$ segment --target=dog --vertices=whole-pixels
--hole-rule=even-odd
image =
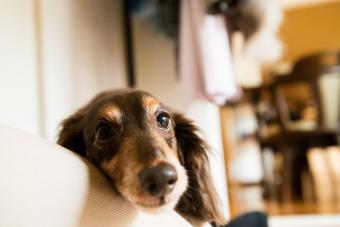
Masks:
[[[73,151],[86,158],[105,173],[112,182],[117,192],[129,202],[143,209],[155,211],[160,211],[174,209],[184,217],[195,222],[213,222],[219,225],[225,223],[218,198],[211,179],[207,154],[208,145],[198,136],[198,130],[194,123],[182,114],[173,111],[163,104],[155,97],[147,92],[136,90],[115,90],[101,93],[61,123],[57,143],[66,148]]]

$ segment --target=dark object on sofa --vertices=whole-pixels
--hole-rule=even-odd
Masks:
[[[242,215],[232,220],[226,227],[268,227],[267,215],[265,213],[259,212],[251,212]]]

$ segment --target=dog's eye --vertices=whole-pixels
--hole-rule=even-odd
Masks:
[[[165,129],[168,129],[170,125],[171,121],[170,122],[170,118],[168,114],[164,112],[160,112],[157,116],[157,119],[156,117],[158,127]]]
[[[113,129],[112,126],[106,123],[104,123],[100,124],[97,128],[96,135],[96,139],[102,140],[106,140],[110,139],[113,133]]]

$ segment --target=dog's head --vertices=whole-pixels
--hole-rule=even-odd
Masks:
[[[119,90],[100,94],[84,107],[62,122],[58,140],[59,144],[85,157],[107,174],[120,194],[126,199],[137,206],[148,209],[157,210],[171,209],[175,207],[182,214],[204,221],[214,221],[221,224],[223,220],[210,176],[205,144],[197,134],[197,130],[193,123],[182,115],[173,112],[153,96],[145,92],[132,90]]]

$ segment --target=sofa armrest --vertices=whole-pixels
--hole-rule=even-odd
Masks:
[[[109,226],[190,226],[185,220],[174,211],[156,215],[147,214],[140,211],[131,204],[125,201],[114,193],[111,185],[104,175],[88,162],[72,152],[61,147],[15,129],[0,125],[0,222],[0,226],[98,226],[102,227]]]

